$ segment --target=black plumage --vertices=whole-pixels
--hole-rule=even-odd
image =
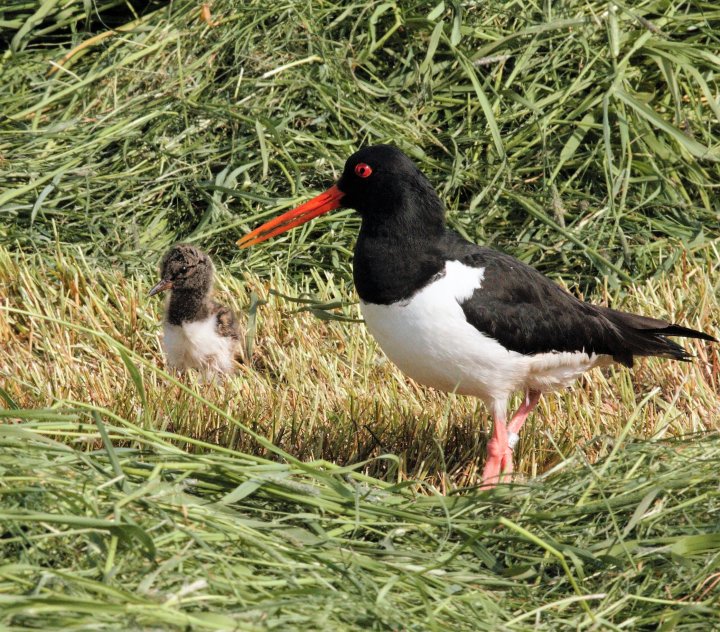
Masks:
[[[480,331],[496,339],[506,348],[525,354],[581,351],[588,354],[609,355],[617,362],[629,367],[633,365],[633,356],[657,356],[685,360],[691,357],[684,348],[669,340],[666,336],[681,336],[712,341],[712,336],[661,320],[623,312],[581,301],[529,266],[508,255],[470,244],[473,252],[460,260],[467,265],[483,267],[485,271],[483,286],[461,305],[467,320]]]

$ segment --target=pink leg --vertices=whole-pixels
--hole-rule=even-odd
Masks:
[[[503,457],[508,449],[508,433],[506,425],[506,406],[505,402],[496,402],[493,407],[493,434],[487,446],[487,456],[485,466],[483,472],[483,480],[481,489],[489,489],[495,486],[499,481]]]
[[[519,432],[530,413],[538,403],[541,393],[538,391],[528,391],[524,402],[513,416],[508,426],[508,444],[501,462],[501,469],[508,475],[512,474],[513,470],[513,450],[517,442]]]

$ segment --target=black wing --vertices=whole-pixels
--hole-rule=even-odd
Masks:
[[[570,294],[539,272],[511,256],[466,242],[457,237],[454,245],[459,259],[466,265],[485,268],[482,285],[461,306],[468,321],[481,332],[492,337],[511,350],[528,355],[547,352],[578,351],[612,356],[614,360],[627,366],[632,366],[634,355],[667,357],[684,360],[691,357],[684,348],[669,340],[665,336],[683,336],[715,341],[711,336],[661,320],[617,311],[583,302]]]

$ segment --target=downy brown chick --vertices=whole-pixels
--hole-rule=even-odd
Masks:
[[[163,324],[164,331],[163,347],[169,366],[179,370],[193,368],[208,372],[231,373],[235,367],[235,359],[241,352],[241,336],[236,318],[232,310],[212,299],[213,278],[214,268],[208,255],[192,245],[181,243],[172,247],[164,256],[160,265],[161,280],[150,290],[149,297],[169,289],[170,295],[165,306]]]

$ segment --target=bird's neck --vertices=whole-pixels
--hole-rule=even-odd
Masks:
[[[359,296],[365,303],[388,304],[408,299],[444,269],[445,262],[441,246],[446,234],[443,215],[430,212],[424,221],[418,221],[409,214],[395,213],[380,222],[368,221],[364,218],[355,248],[353,267],[354,282]]]
[[[206,290],[208,291],[173,289],[167,306],[166,319],[170,324],[177,325],[182,325],[183,322],[191,322],[204,320],[210,316],[212,309],[212,304],[210,298],[210,287]]]
[[[407,182],[402,188],[389,192],[379,200],[373,200],[372,205],[365,209],[359,208],[362,219],[361,234],[370,238],[389,235],[399,241],[437,240],[445,233],[445,210],[442,202],[428,182],[423,179]]]

